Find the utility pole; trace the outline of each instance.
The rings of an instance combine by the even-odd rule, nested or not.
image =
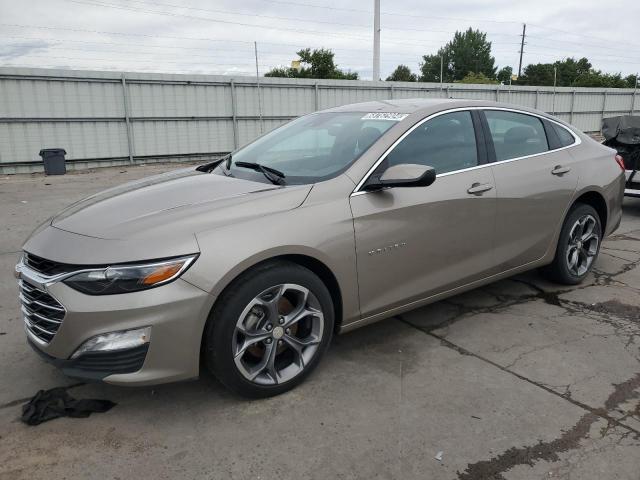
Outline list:
[[[260,130],[260,134],[264,133],[263,132],[262,106],[260,86],[259,68],[258,57],[257,41],[254,41],[255,62],[256,68],[256,79],[258,99],[259,122]]]
[[[443,56],[440,56],[440,83],[441,91],[443,88]]]
[[[557,68],[558,67],[554,66],[554,78],[552,106],[552,114],[556,115],[555,114],[555,101],[556,95],[557,75]]]
[[[525,41],[526,31],[526,24],[523,24],[523,29],[521,37],[522,37],[521,42],[520,56],[519,60],[518,77],[520,77],[521,73],[522,63],[523,53]]]
[[[635,81],[633,93],[631,111],[630,110],[630,115],[634,115],[635,110],[636,98],[638,86],[639,78],[638,74],[636,74],[635,77]]]
[[[376,81],[380,80],[380,0],[374,0],[374,34],[373,57],[373,81]]]

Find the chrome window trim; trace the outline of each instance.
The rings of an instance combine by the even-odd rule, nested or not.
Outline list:
[[[555,120],[535,113],[508,107],[484,106],[470,106],[468,107],[460,107],[436,112],[424,118],[418,122],[400,136],[380,157],[357,184],[350,196],[355,196],[372,192],[360,190],[370,176],[384,160],[396,147],[401,142],[418,127],[431,119],[444,114],[462,111],[481,110],[494,110],[512,112],[536,117],[542,120],[546,120],[559,126],[569,132],[574,137],[574,143],[566,146],[547,151],[525,156],[482,164],[476,166],[435,175],[437,178],[465,172],[487,167],[544,155],[575,147],[582,143],[581,138],[570,129],[559,122]]]

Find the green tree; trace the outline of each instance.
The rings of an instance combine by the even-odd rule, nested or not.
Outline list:
[[[482,73],[476,73],[470,72],[461,80],[457,83],[474,84],[495,84],[499,83],[498,80],[488,78]]]
[[[612,74],[604,73],[598,70],[592,70],[579,76],[572,82],[572,86],[581,87],[590,87],[613,88],[624,88],[628,87],[627,82],[622,77],[620,73]]]
[[[509,66],[505,66],[498,71],[497,76],[497,80],[503,83],[503,84],[507,84],[511,82],[511,77],[513,73],[513,69]]]
[[[591,70],[592,66],[586,57],[576,60],[573,58],[568,58],[564,60],[559,60],[553,63],[541,63],[528,65],[524,70],[523,74],[519,79],[518,84],[529,85],[548,86],[554,84],[554,66],[557,73],[557,86],[574,86],[574,83],[579,77],[587,75]]]
[[[266,77],[310,78],[325,79],[345,79],[354,80],[358,79],[358,72],[345,72],[339,69],[334,60],[334,54],[331,50],[322,48],[313,50],[307,48],[297,52],[301,65],[301,69],[286,67],[276,67],[265,73]]]
[[[628,75],[624,80],[626,83],[626,88],[635,88],[637,83],[639,79],[638,74],[631,74],[633,75]]]
[[[441,64],[441,54],[444,49],[439,49],[438,54],[432,55],[423,55],[423,63],[421,63],[420,68],[421,72],[420,81],[427,82],[440,82]],[[446,77],[443,73],[443,77],[447,78]]]
[[[438,50],[437,55],[424,55],[421,67],[421,81],[439,81],[440,73],[440,58],[443,62],[443,81],[460,81],[471,72],[478,74],[482,73],[486,78],[493,79],[496,75],[495,59],[491,54],[491,42],[487,41],[486,33],[470,28],[463,32],[456,31],[452,40]]]
[[[387,77],[386,81],[394,81],[417,82],[417,75],[411,72],[410,68],[408,66],[401,64],[392,72],[390,76]]]
[[[620,73],[605,73],[599,70],[594,69],[586,57],[578,60],[571,57],[551,63],[541,63],[529,65],[525,68],[524,73],[517,83],[528,85],[551,86],[554,81],[554,67],[557,75],[557,86],[574,87],[624,88],[633,88],[634,76],[630,75],[624,78]]]

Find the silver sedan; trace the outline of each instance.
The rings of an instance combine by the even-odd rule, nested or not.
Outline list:
[[[273,131],[228,156],[199,167],[170,172],[99,193],[67,208],[38,228],[25,243],[23,256],[16,268],[27,339],[36,351],[71,375],[121,385],[153,384],[197,377],[204,364],[227,386],[241,395],[256,397],[275,395],[298,385],[317,365],[335,333],[344,332],[538,266],[551,278],[563,284],[579,284],[593,267],[603,237],[612,233],[620,223],[625,177],[614,150],[604,147],[560,120],[540,112],[509,105],[464,100],[422,99],[373,102],[344,106],[303,116]]]

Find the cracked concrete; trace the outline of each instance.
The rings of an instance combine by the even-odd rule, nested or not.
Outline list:
[[[69,174],[61,178],[26,175],[3,179],[0,188],[0,272],[0,413],[0,479],[79,478],[300,478],[505,479],[640,479],[640,200],[625,199],[624,220],[618,231],[604,243],[593,273],[581,286],[554,286],[534,272],[507,279],[338,337],[315,375],[297,390],[273,399],[249,402],[232,396],[207,374],[199,381],[149,388],[127,389],[98,384],[77,384],[40,360],[25,346],[12,271],[22,239],[41,221],[65,205],[99,189],[174,167],[160,165]],[[85,419],[60,419],[32,428],[19,423],[20,404],[39,389],[72,384],[73,396],[107,398],[119,403],[112,411]],[[444,452],[441,462],[433,458],[439,450]]]

